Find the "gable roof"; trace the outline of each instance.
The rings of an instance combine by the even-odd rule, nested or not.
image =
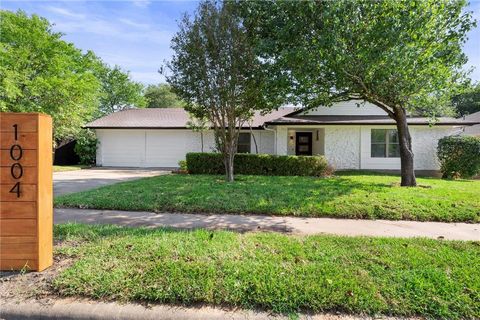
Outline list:
[[[113,113],[88,123],[85,127],[95,129],[112,129],[116,128],[141,129],[183,129],[187,128],[187,124],[190,119],[187,111],[182,108],[146,108],[144,109],[130,109]],[[279,118],[292,112],[294,108],[284,107],[262,116],[258,111],[254,116],[252,124],[252,128],[261,128],[267,122]]]

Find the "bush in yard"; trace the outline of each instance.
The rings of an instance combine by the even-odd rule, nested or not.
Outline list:
[[[94,133],[90,130],[86,129],[87,130],[82,130],[80,134],[76,137],[76,144],[74,149],[75,153],[79,156],[80,160],[80,164],[87,165],[94,165],[96,160],[96,150],[98,141]]]
[[[441,164],[441,170],[444,178],[469,178],[474,176],[480,174],[480,137],[466,136],[448,136],[439,140],[438,147],[438,157]]]
[[[234,171],[239,174],[258,175],[285,176],[325,176],[331,174],[332,170],[328,165],[326,159],[322,156],[283,156],[264,154],[236,154],[234,161]],[[193,174],[220,174],[224,173],[223,156],[219,153],[188,153],[186,157],[188,171]]]

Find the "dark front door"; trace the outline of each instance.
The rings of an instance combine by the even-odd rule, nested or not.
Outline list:
[[[312,155],[312,133],[310,132],[297,132],[296,135],[296,155]]]

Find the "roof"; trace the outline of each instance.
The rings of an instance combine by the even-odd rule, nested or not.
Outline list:
[[[106,128],[110,129],[117,128],[128,128],[132,129],[139,128],[152,128],[175,129],[182,129],[187,128],[187,123],[190,119],[187,111],[182,108],[147,108],[143,109],[130,109],[113,113],[89,123],[84,127],[96,129]],[[274,120],[278,118],[286,115],[292,112],[294,108],[284,107],[262,116],[258,111],[255,115],[252,124],[252,128],[261,128],[265,122]]]
[[[144,109],[130,109],[113,113],[86,124],[86,128],[101,129],[113,129],[117,128],[122,129],[184,129],[188,127],[187,124],[190,119],[187,111],[182,108],[148,108]],[[394,120],[387,116],[371,115],[299,115],[295,108],[289,107],[283,107],[263,116],[257,111],[254,117],[252,128],[259,129],[266,125],[377,125],[391,125],[395,124]],[[480,124],[480,113],[469,115],[466,119],[448,118],[438,118],[435,125],[443,125],[466,126]],[[430,125],[431,118],[420,117],[411,117],[406,120],[411,125]]]
[[[342,115],[338,116],[326,115],[297,115],[293,113],[268,122],[265,124],[272,125],[391,125],[396,124],[394,120],[387,116],[369,115]],[[454,118],[442,117],[433,123],[436,125],[470,125],[479,124],[480,121],[472,121]],[[413,125],[428,125],[432,122],[430,118],[422,117],[408,117],[407,120],[408,124]]]

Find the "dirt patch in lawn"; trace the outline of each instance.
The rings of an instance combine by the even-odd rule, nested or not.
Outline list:
[[[54,254],[54,261],[51,267],[41,272],[35,272],[23,270],[21,271],[0,271],[0,301],[24,301],[30,299],[44,300],[45,303],[52,299],[55,299],[52,283],[56,275],[68,267],[73,263],[74,259],[62,254]],[[56,242],[55,246],[59,247],[63,245]]]

